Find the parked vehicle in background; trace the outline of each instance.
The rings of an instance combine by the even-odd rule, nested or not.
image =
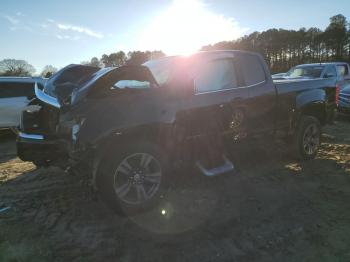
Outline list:
[[[270,77],[272,77],[272,79],[279,79],[283,78],[286,74],[287,73],[276,73],[278,74],[274,74]]]
[[[342,89],[339,94],[339,102],[338,109],[340,113],[345,114],[350,116],[350,86],[347,87]]]
[[[255,53],[240,51],[215,51],[198,53],[187,57],[167,57],[147,62],[141,66],[124,66],[117,68],[101,68],[79,65],[67,66],[50,78],[43,89],[36,85],[36,99],[30,103],[37,109],[23,111],[21,130],[17,139],[17,152],[20,159],[40,164],[49,164],[58,159],[69,158],[69,165],[74,169],[83,168],[84,173],[91,174],[93,183],[105,201],[118,211],[132,213],[149,208],[157,202],[169,181],[174,178],[172,170],[180,165],[195,166],[205,176],[214,176],[223,174],[234,170],[234,165],[225,155],[225,141],[234,143],[257,137],[280,135],[292,141],[291,148],[297,158],[312,159],[316,154],[320,143],[321,127],[329,122],[336,107],[336,92],[334,79],[324,79],[292,81],[288,80],[273,82],[267,66],[262,57]]]
[[[292,68],[284,75],[273,78],[276,79],[280,79],[295,80],[306,79],[327,78],[331,78],[335,79],[337,87],[341,90],[349,86],[350,86],[350,68],[349,64],[342,62],[330,62],[328,63],[322,63],[304,64],[298,65]]]
[[[21,77],[0,77],[0,128],[11,128],[15,129],[19,127],[20,122],[20,118],[23,110],[28,104],[35,96],[34,85],[37,81],[39,85],[43,85],[46,80],[41,78]]]

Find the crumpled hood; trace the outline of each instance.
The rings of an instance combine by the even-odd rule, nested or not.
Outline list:
[[[65,67],[53,75],[46,83],[43,91],[48,95],[57,99],[59,104],[63,106],[76,104],[84,98],[90,90],[101,83],[102,87],[110,87],[119,79],[126,79],[130,78],[139,79],[146,79],[156,83],[157,84],[152,74],[146,66],[123,66],[118,68],[112,67],[101,68],[83,65],[72,64]]]
[[[71,104],[72,96],[82,89],[92,85],[95,81],[110,71],[115,68],[105,68],[101,69],[96,67],[81,65],[72,64],[63,68],[53,75],[46,83],[44,87],[44,92],[49,95],[57,99],[61,105]]]

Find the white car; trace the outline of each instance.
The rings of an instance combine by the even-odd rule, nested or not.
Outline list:
[[[9,128],[16,129],[19,125],[22,111],[34,97],[34,86],[35,82],[39,82],[38,83],[43,85],[46,80],[41,78],[21,77],[0,77],[0,128]]]

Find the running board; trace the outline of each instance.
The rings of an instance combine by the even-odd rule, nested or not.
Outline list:
[[[211,169],[207,169],[198,161],[197,160],[196,165],[199,169],[203,175],[208,176],[214,176],[226,173],[234,170],[234,166],[232,162],[225,157],[227,156],[223,156],[223,158],[225,161],[225,163],[221,166],[216,167]]]

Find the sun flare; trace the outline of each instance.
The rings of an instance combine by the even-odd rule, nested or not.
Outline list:
[[[171,6],[158,16],[152,22],[144,31],[139,44],[142,49],[153,50],[160,49],[169,55],[179,54],[186,55],[194,52],[204,45],[212,44],[219,41],[232,40],[237,38],[247,31],[247,28],[241,28],[235,20],[209,11],[208,6],[199,0],[174,0]]]

